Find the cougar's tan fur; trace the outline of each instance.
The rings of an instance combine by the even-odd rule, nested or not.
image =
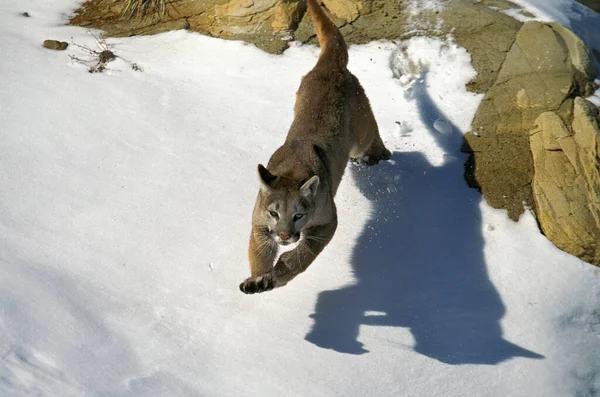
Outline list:
[[[240,290],[245,293],[263,292],[286,284],[309,266],[333,237],[337,224],[337,217],[334,198],[349,158],[360,158],[370,165],[390,158],[390,153],[385,147],[379,135],[378,128],[367,98],[357,78],[347,69],[348,57],[347,46],[338,29],[315,0],[306,0],[321,48],[320,56],[314,68],[302,79],[296,98],[293,121],[284,144],[272,155],[266,168],[259,164],[258,170],[261,186],[253,212],[249,251],[251,276],[240,284]],[[284,252],[273,266],[278,253],[278,246],[299,241],[298,245],[291,251]]]

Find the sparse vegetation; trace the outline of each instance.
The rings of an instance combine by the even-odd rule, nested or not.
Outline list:
[[[165,13],[170,0],[113,0],[113,4],[122,6],[122,15],[127,19],[132,19],[136,17],[140,17],[143,18],[152,15],[155,19],[160,19]]]
[[[72,44],[83,51],[85,55],[68,55],[71,59],[79,63],[86,65],[89,73],[101,73],[105,71],[108,63],[118,58],[130,64],[132,70],[142,72],[143,68],[138,64],[125,59],[122,57],[115,54],[110,45],[103,36],[99,37],[89,30],[88,33],[95,39],[95,49],[75,42],[71,39]]]
[[[117,58],[117,57],[111,49],[105,38],[101,36],[99,37],[90,31],[87,32],[95,39],[96,45],[96,49],[91,48],[86,45],[82,45],[77,43],[72,40],[72,44],[85,52],[85,57],[82,57],[74,55],[69,55],[72,60],[83,64],[89,67],[89,73],[100,73],[104,71],[107,63]]]

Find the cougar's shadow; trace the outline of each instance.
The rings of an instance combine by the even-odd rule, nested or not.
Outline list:
[[[356,284],[339,289],[320,293],[313,316],[314,326],[304,339],[321,347],[351,354],[361,354],[369,352],[358,339],[360,325],[403,327],[409,328],[414,338],[413,351],[448,364],[495,364],[513,357],[543,358],[539,355],[503,340],[500,320],[506,310],[501,298],[488,276],[483,251],[484,244],[479,206],[480,193],[468,188],[463,178],[463,158],[459,153],[463,133],[450,123],[452,131],[442,135],[432,127],[434,121],[444,116],[428,96],[424,79],[413,86],[413,95],[419,106],[420,116],[445,152],[453,155],[441,166],[433,166],[421,152],[394,153],[392,160],[373,167],[350,166],[350,171],[360,190],[373,203],[372,215],[357,242],[352,255],[352,265]]]

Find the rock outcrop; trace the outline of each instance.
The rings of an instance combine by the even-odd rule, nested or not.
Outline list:
[[[188,29],[216,37],[247,41],[268,52],[281,53],[287,46],[290,39],[306,42],[314,39],[314,33],[304,0],[190,0],[164,1],[164,7],[158,10],[149,6],[136,13],[127,12],[131,0],[88,0],[76,12],[71,24],[101,29],[109,36],[126,36],[144,34],[152,34],[175,29]],[[348,43],[364,43],[375,40],[388,39],[392,40],[403,39],[420,34],[443,36],[452,31],[459,43],[463,37],[473,46],[475,68],[481,67],[497,72],[503,58],[521,23],[497,10],[517,7],[507,0],[452,0],[452,7],[443,7],[441,11],[423,6],[416,15],[411,14],[410,5],[419,4],[417,0],[408,1],[368,0],[322,0],[327,12],[340,28]],[[471,87],[478,89],[479,77]],[[504,52],[500,58],[495,55],[496,51]],[[483,79],[487,79],[488,73],[480,73]],[[484,84],[492,85],[493,79]]]
[[[479,73],[469,84],[468,88],[473,91],[483,93],[487,92],[497,79],[500,70],[522,24],[515,19],[503,13],[496,11],[496,9],[515,9],[515,5],[506,1],[494,1],[482,2],[480,7],[475,7],[472,1],[458,1],[440,13],[440,17],[444,22],[444,26],[451,28],[451,34],[459,45],[467,49],[471,55],[473,68]]]
[[[573,100],[572,121],[566,123],[560,115],[551,111],[540,114],[535,122],[535,127],[531,132],[529,137],[534,168],[533,185],[533,193],[538,220],[544,234],[558,247],[581,258],[585,261],[600,265],[600,127],[598,121],[598,110],[594,105],[582,98],[578,97]]]
[[[164,10],[160,12],[153,8],[145,9],[141,12],[126,14],[127,1],[91,0],[83,4],[70,23],[82,26],[88,26],[104,30],[108,36],[127,36],[143,34],[153,34],[170,30],[188,29],[216,37],[244,40],[255,43],[268,52],[280,52],[287,47],[286,41],[280,39],[296,27],[304,11],[305,3],[297,0],[213,0],[191,1],[165,1]]]
[[[468,165],[467,178],[471,185],[480,189],[490,205],[496,208],[507,208],[510,218],[517,219],[524,210],[523,202],[529,207],[534,204],[531,186],[533,167],[529,147],[529,133],[540,114],[549,111],[554,112],[564,120],[571,120],[574,97],[590,95],[594,89],[592,80],[595,75],[594,67],[586,47],[574,34],[557,24],[545,24],[538,22],[527,22],[520,29],[493,86],[488,90],[474,118],[472,131],[465,136],[465,151],[473,153]]]
[[[298,25],[306,10],[306,2],[298,0],[239,0],[165,1],[161,12],[151,7],[135,13],[127,12],[128,1],[89,0],[78,9],[71,23],[76,25],[93,27],[104,30],[108,36],[126,36],[144,34],[151,34],[178,29],[187,29],[220,38],[242,40],[255,44],[267,52],[280,53],[286,48],[288,38]],[[359,0],[329,0],[329,5],[333,12],[339,13],[339,17],[348,22],[355,20],[364,8],[363,3]]]
[[[205,12],[187,18],[190,29],[213,36],[229,39],[244,39],[248,41],[253,41],[252,37],[266,37],[270,39],[263,43],[263,48],[273,51],[277,51],[286,47],[286,42],[282,39],[296,28],[305,9],[305,4],[297,1],[263,0],[231,0],[231,1],[216,5]]]
[[[527,22],[520,29],[494,83],[487,92],[474,118],[472,132],[466,134],[463,150],[471,153],[466,172],[469,184],[480,189],[489,204],[496,208],[506,208],[511,219],[517,219],[527,206],[534,208],[541,229],[552,242],[560,248],[593,264],[600,265],[600,135],[596,107],[582,98],[591,94],[596,88],[592,82],[596,72],[589,51],[581,40],[563,26],[553,23]]]

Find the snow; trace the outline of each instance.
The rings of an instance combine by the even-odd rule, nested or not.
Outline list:
[[[67,55],[86,55],[72,44],[65,53],[45,50],[40,43],[49,37],[98,48],[86,29],[62,25],[77,4],[76,0],[0,2],[1,76],[0,108],[0,396],[123,396],[346,395],[465,396],[593,396],[600,388],[600,270],[556,249],[539,231],[529,211],[515,224],[504,211],[492,209],[464,182],[460,135],[467,131],[482,96],[467,92],[464,85],[474,76],[468,53],[451,40],[416,37],[399,45],[379,43],[350,47],[350,67],[365,87],[387,146],[394,151],[393,160],[368,169],[350,165],[336,198],[340,222],[335,238],[309,269],[284,288],[256,296],[241,295],[236,286],[249,274],[246,256],[252,206],[258,188],[256,170],[282,142],[293,115],[294,94],[300,79],[315,63],[319,49],[295,44],[281,56],[268,55],[249,45],[178,31],[152,36],[107,40],[118,57],[103,74],[91,74]],[[444,135],[433,127],[437,119],[447,124]]]

